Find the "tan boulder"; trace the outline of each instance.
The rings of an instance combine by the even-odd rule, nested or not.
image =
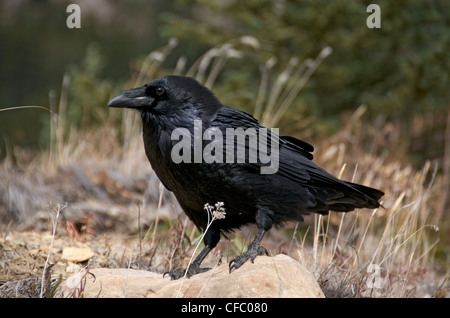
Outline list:
[[[70,295],[70,289],[79,287],[83,276],[85,283],[83,297],[146,297],[151,298],[164,297],[168,298],[175,297],[185,297],[192,298],[203,297],[214,298],[239,297],[261,298],[296,297],[323,298],[324,295],[312,273],[290,257],[281,254],[273,257],[258,256],[253,264],[249,261],[240,268],[229,274],[227,264],[223,264],[204,273],[196,275],[188,279],[181,279],[173,281],[168,277],[163,278],[162,274],[145,271],[126,269],[109,269],[103,268],[90,270],[91,275],[86,275],[82,272],[68,279],[65,285],[67,289],[63,292]]]

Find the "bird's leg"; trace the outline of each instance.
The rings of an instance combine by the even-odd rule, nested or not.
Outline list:
[[[180,278],[186,275],[187,279],[194,275],[200,273],[210,270],[210,268],[201,268],[200,265],[201,263],[209,252],[210,252],[211,248],[209,246],[205,246],[203,249],[195,259],[189,266],[187,269],[177,270],[171,270],[164,272],[163,276],[164,278],[166,274],[170,276],[171,280],[175,280]]]
[[[255,238],[249,246],[246,252],[232,259],[229,263],[229,272],[240,267],[249,259],[253,262],[257,255],[269,255],[268,251],[263,247],[259,245],[265,233],[271,229],[273,221],[272,218],[273,212],[268,209],[258,205],[258,211],[255,218],[256,224],[258,228],[258,232]]]
[[[256,256],[261,255],[269,255],[267,250],[263,247],[259,245],[266,231],[265,229],[259,229],[257,234],[255,238],[249,246],[246,252],[232,259],[229,263],[229,270],[230,274],[233,269],[236,269],[243,265],[249,258],[253,263]]]
[[[177,270],[171,270],[167,271],[163,274],[163,278],[166,274],[170,276],[171,280],[175,280],[185,276],[188,278],[196,274],[205,272],[211,269],[209,268],[201,268],[200,265],[201,263],[211,250],[216,246],[220,239],[220,231],[215,230],[211,227],[205,235],[204,240],[205,246],[203,249],[195,259],[188,267],[187,269]]]

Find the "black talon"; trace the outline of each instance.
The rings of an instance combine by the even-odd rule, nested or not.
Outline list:
[[[256,257],[256,256],[260,255],[264,255],[269,256],[269,254],[267,250],[263,247],[261,246],[256,247],[258,248],[250,248],[244,253],[232,259],[229,263],[229,272],[230,274],[233,269],[237,269],[241,267],[249,258],[253,264]]]
[[[232,259],[229,263],[229,272],[230,274],[233,269],[237,269],[240,267],[249,259],[254,263],[255,258],[259,255],[265,255],[269,256],[269,255],[268,251],[263,247],[258,245],[260,242],[266,230],[260,229],[256,237],[253,242],[249,245],[248,250],[244,253]]]
[[[211,269],[209,268],[204,268],[200,267],[200,265],[206,256],[215,245],[216,245],[220,238],[220,232],[214,231],[211,227],[206,234],[204,239],[205,245],[203,249],[187,269],[177,270],[170,270],[163,273],[163,277],[169,275],[172,280],[176,280],[185,276],[188,278],[196,274],[205,272]]]
[[[163,278],[167,275],[169,275],[171,279],[171,280],[175,280],[180,278],[184,276],[186,271],[186,269],[182,269],[184,270],[171,270],[164,272],[163,277]],[[188,276],[187,276],[188,278],[190,277]]]
[[[194,262],[187,269],[177,270],[170,270],[163,273],[163,279],[166,275],[170,275],[171,280],[176,280],[180,278],[185,276],[188,278],[196,274],[205,272],[211,269],[209,268],[201,268],[198,264]]]

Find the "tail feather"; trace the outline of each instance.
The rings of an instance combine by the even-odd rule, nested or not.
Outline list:
[[[384,194],[385,193],[377,189],[369,187],[359,184],[349,182],[345,182],[349,185],[365,195],[371,199],[376,202],[375,203],[376,207],[380,206],[379,202],[378,202],[380,199]]]
[[[354,210],[356,208],[366,208],[373,209],[381,207],[379,200],[385,193],[377,189],[372,188],[358,184],[345,181],[343,181],[347,187],[339,189],[335,195],[328,196],[326,203],[329,209],[335,211],[342,212],[346,212]]]

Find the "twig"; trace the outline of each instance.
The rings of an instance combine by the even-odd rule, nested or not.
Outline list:
[[[226,212],[225,214],[225,210],[223,207],[223,202],[217,202],[215,205],[215,209],[208,203],[205,204],[204,209],[207,211],[208,215],[208,222],[207,226],[199,240],[192,254],[185,271],[182,283],[181,283],[177,293],[176,297],[177,299],[180,292],[183,285],[184,281],[187,276],[188,271],[189,267],[191,264],[194,256],[196,252],[212,223],[217,219],[221,219],[225,218]],[[212,219],[209,217],[212,216]]]
[[[142,256],[142,242],[141,231],[140,216],[141,218],[140,211],[140,207],[139,203],[137,204],[138,210],[138,228],[139,244],[139,258],[143,257]]]
[[[67,207],[67,202],[63,205],[58,204],[56,208],[50,203],[52,207],[56,212],[56,218],[52,219],[53,231],[50,245],[43,271],[41,283],[41,289],[40,298],[43,298],[45,276],[52,250],[55,236],[56,235],[57,223],[59,216],[62,210]]]
[[[47,110],[48,112],[53,113],[51,110],[42,106],[18,106],[14,107],[4,108],[0,109],[0,112],[5,111],[21,109],[24,109],[35,108]]]

